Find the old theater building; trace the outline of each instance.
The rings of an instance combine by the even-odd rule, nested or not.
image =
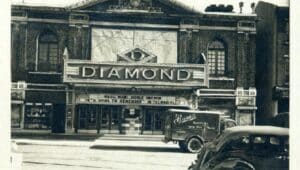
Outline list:
[[[44,6],[25,4],[12,4],[11,30],[12,44],[12,124],[14,129],[29,129],[48,130],[54,132],[99,133],[162,134],[164,129],[165,111],[170,108],[178,108],[208,110],[219,110],[238,121],[242,125],[255,123],[256,102],[255,77],[255,41],[256,31],[255,27],[256,15],[230,12],[226,12],[222,6],[215,8],[224,10],[220,12],[201,12],[175,1],[161,0],[91,0],[62,7],[58,7],[54,5]]]

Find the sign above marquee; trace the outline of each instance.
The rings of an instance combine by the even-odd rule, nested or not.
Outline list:
[[[64,66],[64,76],[63,81],[66,83],[84,83],[89,84],[93,83],[100,84],[111,84],[134,85],[168,86],[196,87],[208,87],[208,80],[207,65],[193,64],[168,64],[146,63],[96,63],[91,61],[83,60],[74,60],[70,59],[65,61]]]

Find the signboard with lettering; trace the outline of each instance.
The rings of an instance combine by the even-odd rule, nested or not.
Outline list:
[[[239,106],[256,106],[256,89],[254,88],[250,88],[249,90],[245,90],[242,88],[237,88],[236,93],[236,105]]]
[[[256,104],[256,102],[255,97],[251,96],[239,96],[237,97],[236,98],[236,105],[241,106],[255,106]]]
[[[164,106],[182,106],[189,107],[189,104],[187,99],[183,97],[171,96],[159,96],[139,95],[129,95],[103,94],[78,94],[76,98],[76,103],[81,104],[107,104],[114,105],[112,104],[123,105],[135,105]]]
[[[25,90],[23,89],[11,89],[11,100],[24,100],[25,98]]]
[[[289,98],[289,88],[287,87],[280,87],[276,86],[274,87],[274,91],[273,95],[274,93],[274,98],[276,99],[280,99],[287,98],[285,99]]]
[[[157,85],[164,86],[174,86],[197,87],[208,87],[208,80],[207,65],[199,64],[176,64],[138,63],[95,63],[91,61],[83,60],[74,60],[70,59],[65,61],[64,66],[64,77],[63,81],[67,83],[89,83],[112,84],[135,85],[149,85],[153,86]]]

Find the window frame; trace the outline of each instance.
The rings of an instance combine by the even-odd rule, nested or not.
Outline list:
[[[209,71],[209,75],[215,77],[225,76],[226,75],[227,67],[227,49],[226,45],[223,41],[216,39],[212,41],[207,45],[207,60]],[[213,66],[211,66],[210,61],[212,57],[213,59]],[[211,71],[212,69],[213,67],[213,72]],[[212,45],[215,44],[217,45]]]
[[[285,136],[271,135],[251,135],[251,150],[255,151],[255,150],[259,151],[260,153],[267,154],[272,154],[284,152],[285,146],[286,137]],[[262,143],[254,143],[254,138],[256,138],[257,137],[264,137],[265,139],[266,140]],[[275,144],[271,143],[271,138],[275,138],[279,140],[277,141],[280,143]],[[263,146],[263,148],[261,148],[258,150],[255,148],[257,144],[258,144],[262,145],[259,147]]]
[[[59,56],[59,39],[57,35],[53,32],[49,30],[46,30],[39,34],[36,41],[37,49],[36,47],[36,52],[35,71],[38,72],[52,72],[59,73],[60,71],[59,67],[60,67],[61,62],[61,58]],[[46,65],[50,67],[48,68],[42,68],[43,65]],[[46,40],[42,38],[49,38],[49,40]],[[42,49],[45,51],[41,51],[43,46],[46,48]],[[52,50],[54,50],[52,56],[51,54]]]

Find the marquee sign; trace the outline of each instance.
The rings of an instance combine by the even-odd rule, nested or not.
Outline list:
[[[78,94],[76,98],[76,103],[85,104],[104,104],[115,105],[113,104],[120,105],[143,105],[148,106],[146,105],[153,106],[182,106],[189,107],[189,103],[187,99],[183,97],[175,96],[160,96],[140,95],[133,95],[125,94],[127,95],[119,94],[120,95],[112,94],[101,94],[97,93],[99,94]]]
[[[137,85],[147,85],[174,86],[197,87],[208,87],[208,82],[207,65],[197,64],[168,64],[146,63],[96,63],[91,61],[83,60],[65,60],[64,67],[64,77],[63,81],[67,83],[87,83],[110,84]]]

